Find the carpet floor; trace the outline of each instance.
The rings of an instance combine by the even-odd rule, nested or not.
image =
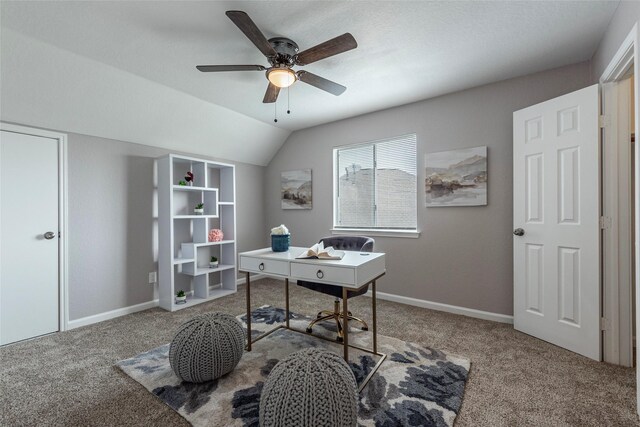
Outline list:
[[[472,363],[469,379],[456,426],[640,426],[636,416],[634,369],[596,362],[515,331],[512,326],[387,302],[378,301],[378,325],[379,333],[470,358]],[[213,310],[238,315],[245,309],[244,290],[242,286],[237,294],[191,308],[172,313],[157,308],[77,329],[0,348],[0,425],[5,426],[156,426],[189,426],[185,420],[114,366],[116,362],[169,342],[175,329],[194,314]],[[291,311],[312,315],[321,309],[331,309],[333,300],[329,297],[291,285]],[[255,307],[265,304],[283,306],[283,282],[265,279],[252,283],[252,300]],[[359,316],[370,320],[370,298],[362,297],[350,300],[350,310]]]

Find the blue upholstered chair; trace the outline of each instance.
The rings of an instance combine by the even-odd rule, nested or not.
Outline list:
[[[333,311],[327,310],[322,311],[317,314],[317,318],[310,323],[307,328],[307,332],[311,333],[313,326],[317,323],[328,320],[333,320],[336,324],[338,333],[336,340],[340,342],[343,340],[343,336],[342,313],[340,309],[340,304],[343,293],[343,287],[321,283],[302,281],[298,280],[297,284],[308,289],[336,297],[335,298]],[[374,246],[374,239],[364,236],[333,236],[321,238],[319,242],[323,243],[325,247],[332,246],[335,250],[366,252],[373,252]],[[361,330],[368,330],[368,325],[362,319],[352,316],[352,312],[348,312],[348,321],[355,321],[361,323]],[[349,291],[347,295],[350,298],[364,294],[368,291],[368,285],[357,291]],[[343,326],[348,327],[348,325]]]

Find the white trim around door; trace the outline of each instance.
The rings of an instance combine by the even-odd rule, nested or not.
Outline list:
[[[625,80],[601,85],[602,114],[601,127],[603,145],[602,150],[602,195],[601,220],[602,238],[602,302],[603,358],[605,362],[629,367],[633,366],[632,329],[632,228],[632,168],[631,155],[632,151],[630,109],[630,78]]]
[[[620,46],[598,81],[602,84],[616,82],[624,79],[633,63],[635,125],[634,130],[635,135],[639,135],[639,105],[639,97],[640,60],[639,55],[640,40],[638,30],[637,21]],[[640,150],[635,150],[635,163],[636,167],[634,200],[635,208],[635,265],[635,307],[640,307],[640,289],[638,289],[638,280],[640,274],[640,174],[637,170],[640,160]],[[619,283],[605,276],[603,280],[603,295],[605,299],[617,297],[621,299],[625,298],[620,292]],[[617,331],[624,322],[631,322],[629,313],[626,319],[620,318],[621,313],[619,305],[614,304],[613,309],[618,311],[612,312],[605,305],[603,313],[604,319],[610,318],[618,322]],[[617,179],[617,159],[612,159],[612,163],[604,165],[603,178],[611,180]],[[620,349],[629,348],[632,344],[624,340],[631,340],[631,334],[619,335],[618,349],[613,350],[613,354]],[[638,409],[640,414],[640,364],[636,363],[636,388]],[[619,260],[605,255],[602,262],[605,268],[616,268]],[[611,236],[611,245],[619,246],[619,240],[617,236]],[[640,331],[640,316],[636,315],[636,331]],[[604,135],[606,147],[608,133],[605,129]],[[614,209],[611,205],[602,207],[606,210]],[[610,345],[605,338],[604,345]],[[629,300],[632,295],[628,295]],[[605,119],[605,128],[607,124]]]
[[[68,189],[67,184],[68,180],[67,155],[67,134],[56,132],[14,124],[0,122],[0,130],[17,133],[54,139],[58,141],[58,160],[59,172],[58,187],[59,201],[58,205],[59,213],[59,226],[60,238],[58,239],[59,265],[58,281],[59,287],[59,331],[64,331],[68,329],[69,316],[68,315],[68,206]]]

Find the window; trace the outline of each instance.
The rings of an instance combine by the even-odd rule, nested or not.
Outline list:
[[[416,135],[412,134],[389,139],[334,149],[334,229],[417,231],[417,210]]]

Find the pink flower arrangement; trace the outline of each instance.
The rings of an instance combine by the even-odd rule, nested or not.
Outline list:
[[[211,229],[208,234],[208,238],[209,242],[215,242],[222,241],[224,236],[222,230],[218,229]]]

